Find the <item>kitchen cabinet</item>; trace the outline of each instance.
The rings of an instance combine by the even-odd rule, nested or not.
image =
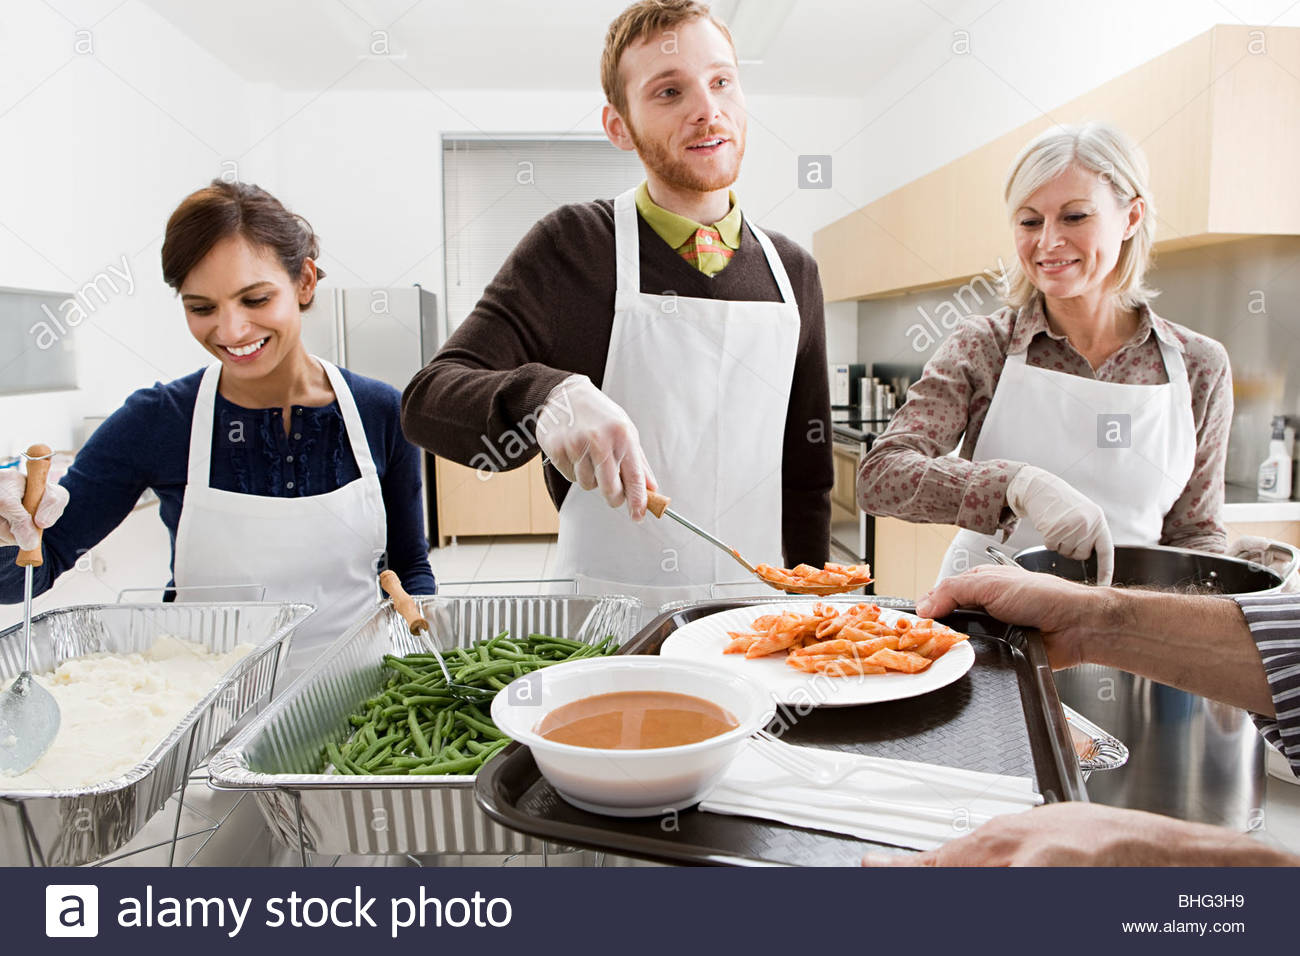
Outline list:
[[[958,529],[953,525],[916,524],[889,517],[875,517],[875,560],[873,566],[876,594],[913,599],[925,593],[935,582],[947,549]],[[1284,521],[1280,522],[1249,522],[1231,523],[1227,526],[1229,543],[1244,535],[1254,535],[1285,542],[1300,547],[1300,522]]]
[[[858,510],[856,500],[856,480],[859,456],[855,448],[850,448],[836,444],[833,450],[833,486],[831,494],[832,508],[840,513],[856,514]]]
[[[555,534],[558,530],[558,513],[545,488],[541,458],[536,456],[524,466],[508,471],[480,475],[476,469],[460,465],[440,457],[435,459],[439,540],[440,546],[450,537],[464,535],[498,535]]]
[[[958,530],[957,526],[941,524],[918,524],[888,517],[876,517],[873,573],[875,580],[874,590],[877,595],[915,599],[930,589],[937,579],[945,553]]]
[[[1300,28],[1234,26],[1220,25],[1033,121],[847,215],[814,234],[814,249],[827,301],[857,300],[958,283],[996,270],[1013,259],[1010,228],[1002,203],[1003,179],[1018,150],[1050,124],[1102,119],[1120,127],[1141,144],[1149,160],[1153,194],[1158,212],[1156,251],[1229,241],[1257,234],[1300,234],[1300,178],[1294,175],[1294,158],[1300,150],[1300,85],[1285,75],[1300,76]]]

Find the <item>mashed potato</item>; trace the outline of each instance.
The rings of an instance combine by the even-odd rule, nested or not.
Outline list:
[[[36,675],[36,680],[54,695],[61,712],[60,730],[48,752],[31,768],[18,776],[0,776],[0,791],[43,790],[87,787],[119,777],[146,758],[233,664],[255,648],[244,643],[223,654],[215,654],[203,646],[163,634],[146,652],[127,654],[96,653],[63,662],[52,674]]]

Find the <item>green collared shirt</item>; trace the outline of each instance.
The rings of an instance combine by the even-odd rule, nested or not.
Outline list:
[[[730,210],[726,216],[711,226],[704,225],[660,207],[650,197],[647,184],[644,180],[636,190],[635,199],[638,212],[661,238],[680,255],[706,275],[715,275],[725,267],[740,244],[741,236],[742,214],[734,193],[729,191]]]

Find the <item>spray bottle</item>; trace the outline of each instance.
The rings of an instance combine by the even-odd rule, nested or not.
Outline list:
[[[1273,500],[1289,500],[1291,496],[1292,480],[1292,458],[1286,443],[1286,416],[1279,415],[1272,418],[1272,434],[1269,447],[1269,454],[1261,465],[1258,473],[1257,494],[1260,499]]]

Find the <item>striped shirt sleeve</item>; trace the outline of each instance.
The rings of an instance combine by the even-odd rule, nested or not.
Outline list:
[[[1256,724],[1264,737],[1287,757],[1293,772],[1300,777],[1300,594],[1280,594],[1236,597],[1259,650],[1271,689],[1276,715],[1273,719],[1253,715]]]

